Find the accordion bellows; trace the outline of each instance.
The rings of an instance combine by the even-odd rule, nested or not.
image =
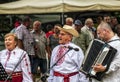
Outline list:
[[[103,77],[105,73],[109,68],[110,64],[112,61],[117,51],[117,50],[108,44],[103,42],[103,41],[96,39],[94,39],[90,44],[85,55],[85,57],[81,68],[80,71],[87,75],[89,77],[95,78],[96,79],[100,81]],[[103,72],[97,72],[97,73],[93,70],[92,66],[98,63],[101,64],[104,66],[106,66],[107,69]]]

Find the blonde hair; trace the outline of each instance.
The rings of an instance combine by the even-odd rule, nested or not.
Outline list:
[[[9,33],[5,35],[4,38],[4,39],[10,36],[13,36],[15,41],[18,43],[18,38],[16,34],[12,33]]]

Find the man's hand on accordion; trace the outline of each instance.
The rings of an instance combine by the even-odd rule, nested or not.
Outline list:
[[[101,64],[97,64],[93,66],[94,71],[97,72],[102,72],[106,70],[106,66],[104,66]]]

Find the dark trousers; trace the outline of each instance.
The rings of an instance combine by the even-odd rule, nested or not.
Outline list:
[[[36,57],[34,58],[33,59],[33,67],[32,72],[33,74],[37,74],[38,65],[40,68],[40,70],[43,75],[47,70],[47,59],[43,59]]]

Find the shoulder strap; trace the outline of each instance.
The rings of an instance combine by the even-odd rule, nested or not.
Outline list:
[[[120,42],[120,39],[114,39],[116,40],[112,40],[108,42],[105,43],[108,43],[119,40]]]

